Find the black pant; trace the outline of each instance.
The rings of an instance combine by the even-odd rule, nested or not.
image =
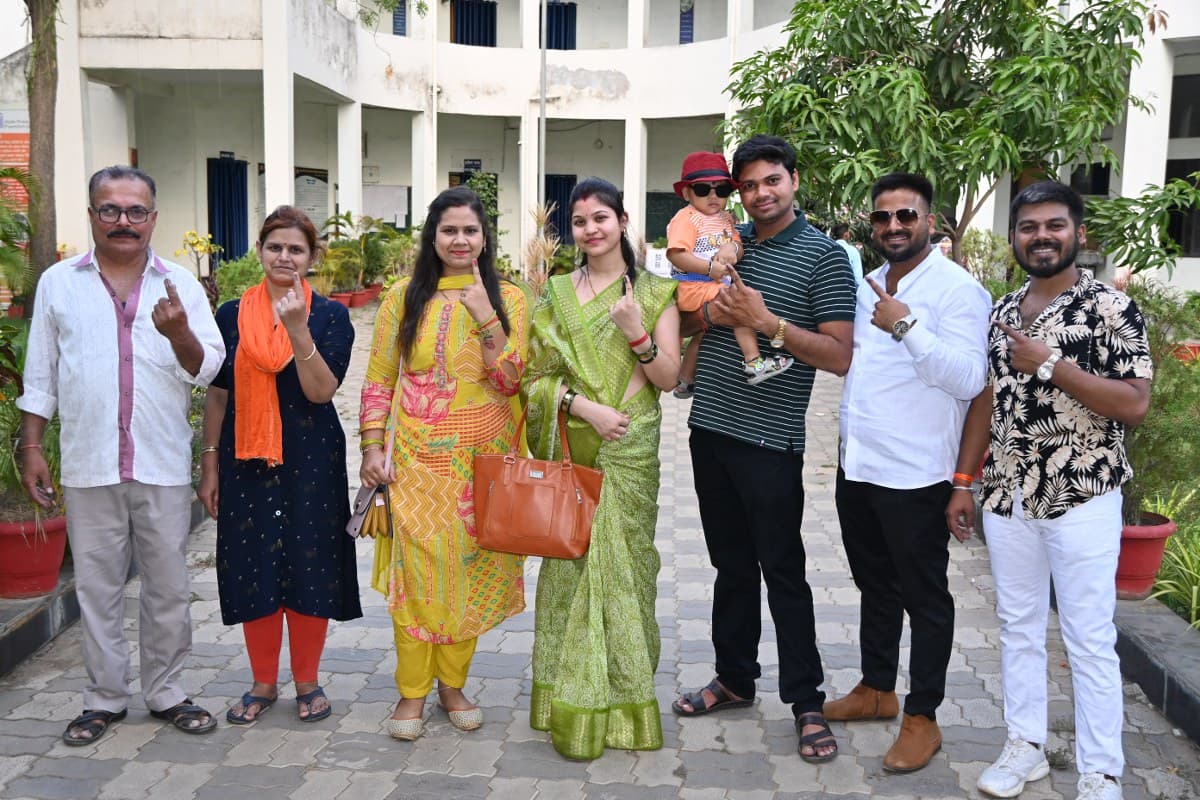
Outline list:
[[[816,645],[812,594],[805,578],[805,553],[800,533],[804,496],[802,481],[803,455],[772,451],[706,431],[692,430],[690,448],[701,519],[710,559],[717,571],[712,616],[712,632],[718,680],[730,691],[746,699],[755,695],[755,680],[762,674],[757,658],[761,629],[760,608],[760,576],[766,583],[770,613],[775,623],[779,662],[779,696],[798,713],[821,709],[825,695],[819,689],[824,677]]]
[[[881,691],[891,691],[895,689],[904,612],[909,614],[911,632],[910,691],[905,701],[904,712],[932,717],[944,698],[947,667],[953,643],[954,603],[948,588],[947,573],[949,535],[943,514],[952,488],[946,481],[908,491],[848,480],[840,467],[837,474],[836,500],[843,540],[855,583],[861,592],[860,649],[864,684]]]

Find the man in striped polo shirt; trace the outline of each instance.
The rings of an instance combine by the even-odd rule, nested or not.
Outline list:
[[[746,251],[732,276],[734,283],[701,310],[702,327],[709,329],[700,348],[695,393],[689,422],[695,486],[710,559],[717,570],[711,623],[717,676],[705,689],[684,694],[672,705],[677,714],[688,716],[751,704],[761,671],[757,656],[760,633],[760,574],[766,582],[779,653],[779,694],[794,709],[801,758],[814,763],[835,758],[838,746],[823,717],[822,667],[816,645],[812,594],[805,578],[805,553],[800,531],[804,496],[802,478],[806,412],[817,368],[844,376],[850,365],[855,301],[855,281],[844,249],[810,225],[793,204],[798,182],[794,149],[781,138],[758,135],[739,145],[732,158],[732,177],[738,182],[741,200],[753,222],[739,228]],[[797,361],[791,370],[754,387],[744,381],[733,326],[748,326],[760,333],[760,346],[788,352]]]

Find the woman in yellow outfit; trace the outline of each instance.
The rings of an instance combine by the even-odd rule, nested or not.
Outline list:
[[[437,678],[439,703],[459,730],[479,728],[483,713],[462,694],[478,636],[525,607],[522,557],[479,549],[476,542],[472,480],[475,454],[506,452],[515,437],[521,408],[517,393],[526,358],[528,313],[522,289],[499,278],[494,265],[495,243],[477,194],[460,186],[442,192],[429,207],[413,276],[396,284],[383,299],[375,328],[360,410],[362,462],[360,476],[364,485],[389,484],[394,537],[377,539],[373,586],[387,597],[393,621],[398,659],[396,679],[401,698],[386,727],[395,739],[414,740],[422,733],[425,698]],[[386,431],[393,430],[394,444],[389,458]]]

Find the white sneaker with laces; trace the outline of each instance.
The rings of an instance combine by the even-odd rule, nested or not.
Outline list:
[[[1122,800],[1123,796],[1121,787],[1119,782],[1111,780],[1101,773],[1085,773],[1080,778],[1077,785],[1078,795],[1078,800]]]
[[[984,793],[997,798],[1012,798],[1020,794],[1027,782],[1044,778],[1049,772],[1050,768],[1042,749],[1020,739],[1009,738],[999,758],[983,772],[977,783],[977,788]]]

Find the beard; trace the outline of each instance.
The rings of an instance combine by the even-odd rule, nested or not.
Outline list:
[[[929,246],[930,234],[926,231],[919,233],[912,230],[905,230],[909,238],[902,244],[886,245],[878,235],[871,235],[870,246],[890,263],[903,263],[924,252]]]
[[[1045,242],[1033,243],[1022,252],[1016,248],[1012,249],[1017,262],[1028,275],[1039,278],[1049,278],[1059,274],[1073,265],[1080,249],[1080,242],[1076,239],[1072,239],[1070,246],[1064,251],[1060,246],[1057,258],[1040,256],[1033,259],[1025,254],[1034,246]]]

